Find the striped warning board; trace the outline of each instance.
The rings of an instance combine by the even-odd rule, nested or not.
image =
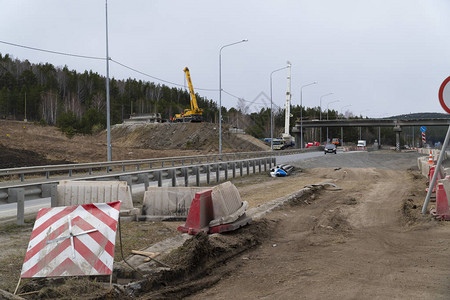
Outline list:
[[[109,203],[99,203],[62,207],[46,208],[39,210],[30,240],[21,273],[21,278],[42,277],[73,276],[104,275],[112,274],[116,233],[121,201]]]

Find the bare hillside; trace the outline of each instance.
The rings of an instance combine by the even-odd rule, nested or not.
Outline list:
[[[130,146],[140,148],[146,148],[158,150],[172,149],[175,150],[199,150],[206,153],[218,152],[218,140],[219,134],[217,125],[209,123],[152,123],[150,124],[127,124],[115,125],[112,131],[112,135],[115,141],[125,146]],[[230,133],[227,126],[224,126],[222,132],[222,142],[224,152],[262,151],[269,150],[269,147],[259,140],[251,136],[244,134],[238,134]]]
[[[31,123],[12,121],[0,120],[0,168],[6,168],[77,162],[98,162],[107,160],[106,141],[106,131],[96,135],[76,135],[72,138],[68,138],[56,128],[51,126],[41,126]],[[175,124],[165,123],[166,124],[128,125],[121,125],[113,126],[112,133],[112,160],[125,160],[216,153],[218,152],[218,129],[216,125],[208,123],[179,123]],[[257,151],[266,150],[269,148],[253,137],[245,136],[245,140],[238,135],[232,134],[224,127],[223,134],[223,152]]]

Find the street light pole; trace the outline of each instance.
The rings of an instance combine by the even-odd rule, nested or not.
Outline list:
[[[108,23],[107,4],[107,0],[105,0],[105,4],[106,24],[106,88],[107,120],[107,161],[112,161],[111,140],[110,117],[110,101],[109,80],[109,62],[108,39]]]
[[[335,103],[341,101],[339,100],[335,100],[330,102],[327,104],[327,122],[329,119],[328,120],[329,111],[329,106],[331,103]],[[328,144],[328,138],[329,140],[328,133],[328,125],[327,127],[327,136],[326,141]]]
[[[320,113],[319,120],[321,120],[321,116],[322,108],[321,110],[322,98],[333,94],[335,93],[328,93],[326,94],[325,94],[321,96],[320,97]],[[320,127],[320,137],[319,141],[321,144],[322,139],[321,141],[322,137],[322,127]]]
[[[300,131],[300,141],[301,147],[299,148],[303,149],[304,142],[303,141],[303,124],[302,113],[303,109],[302,100],[302,92],[303,88],[312,85],[317,84],[317,82],[314,82],[301,86],[300,101],[300,110],[301,108],[300,115],[300,124],[301,122]]]
[[[289,64],[288,66],[278,69],[275,70],[270,73],[270,99],[271,103],[270,114],[270,122],[271,140],[271,151],[273,151],[273,109],[272,90],[272,77],[273,73],[289,68]]]
[[[246,42],[249,40],[247,39],[243,39],[243,40],[229,44],[222,46],[219,51],[219,154],[222,154],[222,134],[221,125],[222,121],[221,110],[221,90],[222,92],[221,83],[221,53],[223,48],[241,43]]]

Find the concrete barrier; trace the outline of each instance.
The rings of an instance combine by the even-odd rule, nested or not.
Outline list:
[[[191,203],[194,198],[196,193],[212,189],[213,217],[210,226],[215,226],[233,222],[243,215],[248,207],[248,203],[241,200],[238,190],[230,181],[211,187],[151,187],[145,192],[143,201],[142,218],[149,220],[161,220],[187,218]]]
[[[203,187],[149,187],[144,195],[142,215],[146,215],[147,219],[160,220],[172,217],[185,218],[187,217],[189,208],[194,197],[197,192],[201,192],[211,188]]]
[[[428,177],[430,168],[432,165],[428,163],[429,160],[430,150],[431,152],[434,163],[435,161],[436,163],[439,158],[441,151],[442,150],[436,149],[418,148],[418,152],[425,155],[422,157],[418,157],[417,160],[418,167],[421,172],[423,176]],[[445,151],[444,154],[443,160],[447,159],[447,154]]]
[[[213,209],[214,213],[214,219],[209,223],[210,227],[216,226],[229,223],[236,221],[239,217],[243,215],[248,207],[248,203],[246,201],[242,202],[240,195],[236,187],[230,182],[226,182],[217,186],[213,187],[212,192]]]
[[[56,206],[68,206],[95,203],[105,203],[118,201],[122,201],[120,212],[123,214],[136,215],[139,210],[133,206],[131,191],[127,183],[123,181],[60,181],[57,187],[57,197]]]

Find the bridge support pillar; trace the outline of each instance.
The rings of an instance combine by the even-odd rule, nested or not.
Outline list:
[[[396,151],[400,151],[400,134],[402,130],[400,126],[399,127],[398,125],[394,127],[394,131],[396,134]]]

